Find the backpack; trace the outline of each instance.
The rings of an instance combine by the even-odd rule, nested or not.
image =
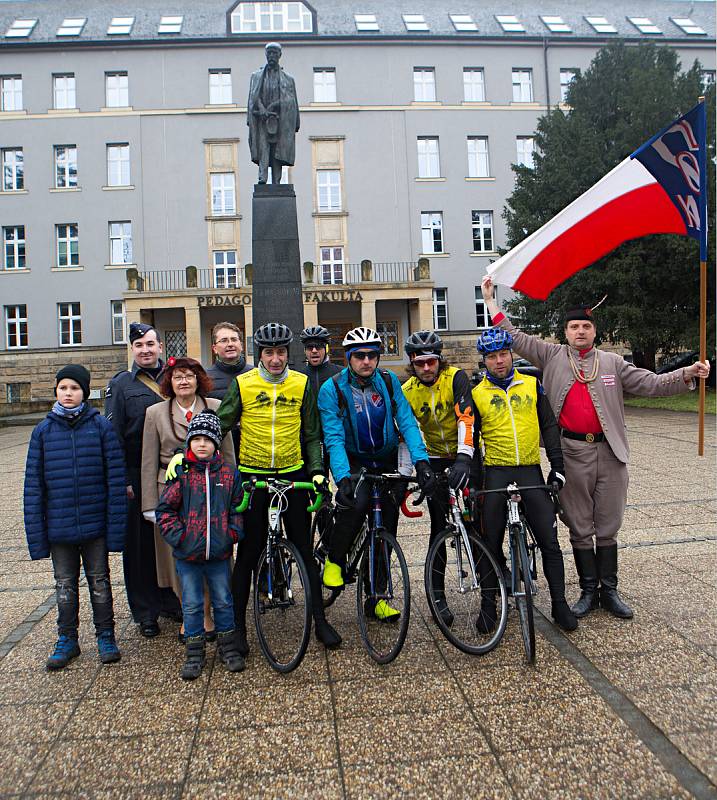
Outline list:
[[[386,385],[391,403],[391,408],[392,416],[395,422],[397,407],[394,397],[394,388],[390,371],[379,367],[377,370],[384,380]],[[346,400],[339,386],[339,378],[342,373],[340,372],[332,376],[331,380],[333,381],[337,397],[339,415],[344,417],[346,406]]]

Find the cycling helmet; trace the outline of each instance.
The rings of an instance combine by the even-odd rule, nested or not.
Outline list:
[[[422,330],[413,333],[407,339],[405,343],[405,349],[406,353],[418,356],[440,356],[443,348],[443,341],[437,333],[427,330]]]
[[[347,353],[356,349],[376,349],[380,351],[383,343],[378,333],[370,328],[361,326],[350,330],[344,338],[342,345]]]
[[[330,338],[329,331],[324,327],[320,325],[308,326],[302,330],[299,336],[301,342],[305,345],[309,343],[316,342],[323,344],[328,345]]]
[[[500,328],[491,328],[482,332],[477,341],[476,345],[478,352],[484,355],[506,349],[511,351],[513,344],[513,338],[510,333]]]
[[[288,346],[293,340],[293,333],[287,326],[281,323],[271,322],[258,327],[253,337],[254,345],[260,349],[264,347],[275,347]]]

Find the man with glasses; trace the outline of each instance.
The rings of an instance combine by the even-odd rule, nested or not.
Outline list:
[[[379,334],[371,328],[359,327],[348,332],[343,341],[348,366],[321,387],[318,401],[324,435],[324,443],[329,455],[332,474],[338,486],[334,527],[323,576],[324,586],[340,589],[344,584],[343,570],[347,553],[366,517],[370,502],[369,484],[362,483],[355,497],[356,482],[352,475],[364,466],[379,472],[396,472],[399,434],[403,437],[415,466],[419,484],[428,496],[435,490],[435,477],[429,465],[428,454],[415,418],[395,374],[378,368],[382,343]],[[382,496],[383,521],[387,530],[396,535],[398,520],[398,506],[387,489]],[[379,620],[389,620],[400,613],[381,599],[371,611]]]
[[[328,351],[330,336],[329,331],[323,326],[317,325],[304,328],[300,334],[300,339],[304,347],[306,359],[306,365],[296,370],[307,375],[316,395],[325,381],[341,371],[341,367],[331,362],[328,355]]]

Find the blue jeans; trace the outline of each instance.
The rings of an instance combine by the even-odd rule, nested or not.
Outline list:
[[[230,559],[216,560],[205,562],[191,562],[181,559],[175,559],[176,570],[181,582],[182,590],[182,607],[186,637],[198,636],[204,634],[204,585],[205,579],[209,590],[215,625],[217,633],[225,633],[234,629],[234,614],[231,587]]]

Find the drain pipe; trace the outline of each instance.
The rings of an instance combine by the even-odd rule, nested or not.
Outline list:
[[[550,110],[551,103],[550,100],[549,76],[548,74],[548,59],[547,55],[548,41],[546,37],[543,37],[543,53],[544,69],[546,92],[546,103],[549,112]]]

